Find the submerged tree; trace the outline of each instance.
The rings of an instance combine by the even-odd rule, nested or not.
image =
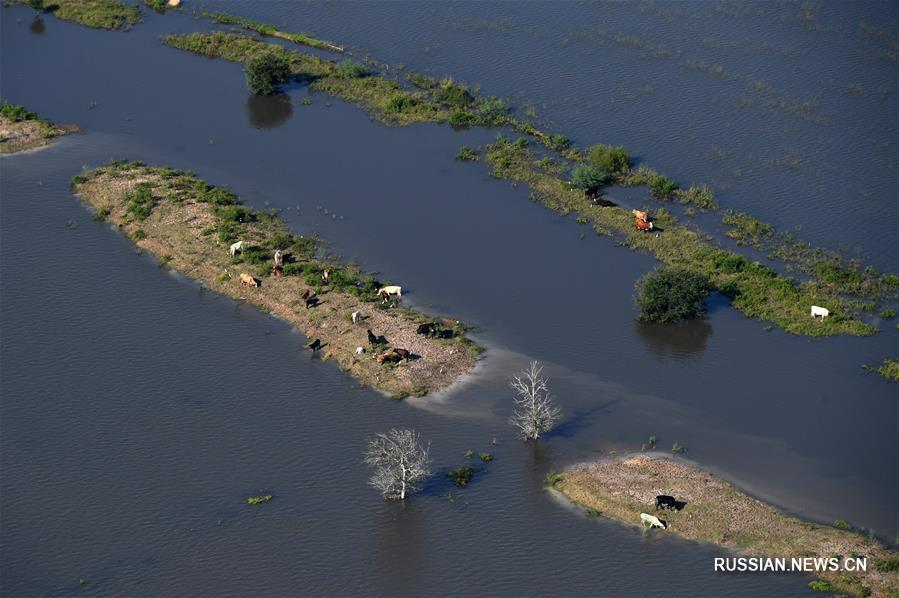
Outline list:
[[[290,78],[291,74],[290,64],[283,56],[275,52],[264,52],[251,58],[248,63],[245,71],[247,83],[251,92],[256,95],[272,95],[280,92],[280,85],[287,82]]]
[[[407,494],[420,490],[420,482],[430,475],[430,467],[429,444],[426,446],[421,443],[419,435],[413,429],[392,429],[388,432],[376,434],[368,440],[363,462],[376,468],[368,483],[380,491],[386,499],[405,499]]]
[[[527,369],[513,379],[510,384],[516,395],[515,400],[515,409],[509,422],[519,428],[521,438],[526,441],[539,439],[540,434],[547,432],[554,428],[561,416],[561,409],[555,405],[548,388],[548,380],[543,374],[543,367],[534,360]]]

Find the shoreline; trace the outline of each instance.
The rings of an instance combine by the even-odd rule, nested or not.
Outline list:
[[[33,113],[27,113],[29,117],[18,120],[0,115],[0,155],[12,155],[36,150],[51,145],[56,138],[82,131],[76,124],[56,124],[39,118]]]
[[[467,327],[454,320],[432,317],[394,301],[384,305],[376,291],[383,283],[353,265],[330,260],[322,254],[317,239],[290,235],[285,223],[273,214],[258,212],[242,206],[234,195],[224,189],[210,186],[189,172],[137,163],[116,163],[73,177],[72,186],[77,195],[96,210],[96,218],[115,225],[143,250],[157,258],[158,264],[199,282],[211,290],[252,305],[291,324],[310,341],[320,339],[322,359],[332,359],[364,385],[374,388],[394,398],[420,396],[449,387],[473,370],[483,349],[463,335]],[[394,364],[376,362],[375,355],[401,348],[411,352],[411,357]],[[418,334],[418,325],[436,321],[446,338]],[[285,256],[281,275],[273,272],[274,249],[281,249]],[[366,332],[370,329],[377,336],[385,336],[388,344],[371,347]],[[231,257],[228,247],[237,240],[244,241],[243,249]],[[242,285],[241,274],[258,282],[258,287]],[[365,317],[362,322],[352,323],[351,313],[360,311]],[[316,301],[307,308],[302,294],[307,291]],[[362,347],[365,353],[357,354],[356,347]],[[321,277],[328,270],[328,283]]]
[[[593,462],[576,464],[562,472],[547,475],[547,485],[590,513],[633,526],[640,526],[640,512],[666,519],[669,528],[652,533],[671,533],[683,539],[724,547],[740,556],[781,558],[828,557],[868,557],[867,572],[829,571],[814,573],[821,581],[812,581],[809,587],[829,592],[847,592],[858,595],[891,596],[899,592],[899,555],[878,542],[844,527],[834,527],[800,520],[752,496],[731,483],[689,461],[671,456],[633,453],[606,457]],[[682,505],[679,510],[655,510],[656,495],[673,495]]]

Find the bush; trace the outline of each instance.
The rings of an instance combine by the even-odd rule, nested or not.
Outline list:
[[[887,309],[882,310],[881,315],[880,313],[881,318],[886,319],[892,319],[896,317],[896,313],[895,310],[887,308]]]
[[[663,267],[648,274],[638,281],[636,303],[640,310],[639,320],[644,322],[671,323],[696,317],[702,313],[706,296],[713,288],[705,275],[683,268]]]
[[[589,162],[598,168],[606,172],[613,173],[627,173],[630,168],[630,157],[622,146],[615,147],[607,145],[597,145],[590,148],[588,156]]]
[[[833,522],[833,527],[837,529],[848,530],[852,528],[851,524],[845,520],[840,519]]]
[[[335,76],[348,79],[362,78],[370,75],[370,71],[364,66],[350,60],[345,60],[339,63],[338,63],[335,69]]]
[[[131,214],[136,220],[143,221],[149,216],[156,204],[156,200],[151,193],[151,186],[147,183],[141,183],[135,186],[134,192],[127,192],[125,195],[126,209],[127,213]]]
[[[657,175],[650,181],[650,191],[653,197],[660,200],[670,200],[674,195],[678,188],[676,183],[669,178],[663,175]]]
[[[387,101],[386,108],[388,111],[395,112],[404,112],[415,107],[417,102],[413,97],[406,95],[398,95],[393,97],[392,97]]]
[[[462,146],[460,150],[456,157],[458,160],[467,161],[474,161],[478,160],[478,155],[476,150],[466,146]]]
[[[440,88],[435,97],[436,100],[445,104],[462,108],[468,107],[472,102],[474,98],[465,86],[453,82],[451,78],[441,82]]]
[[[714,197],[713,193],[708,185],[692,185],[686,190],[677,190],[676,194],[679,198],[680,202],[684,204],[691,204],[702,209],[706,209],[713,210],[718,208],[718,204]]]
[[[502,100],[497,98],[481,99],[480,106],[480,114],[482,119],[487,122],[495,122],[504,119],[508,111],[508,105]]]
[[[604,185],[609,181],[609,176],[607,172],[591,164],[583,164],[575,167],[571,172],[571,184],[576,187],[587,190],[595,189]]]
[[[837,588],[832,583],[821,580],[814,580],[808,583],[808,587],[813,590],[828,593],[833,593],[837,591]]]
[[[566,149],[572,144],[570,138],[563,134],[557,134],[553,135],[550,141],[553,148],[559,151]]]
[[[245,207],[237,205],[228,205],[218,209],[216,212],[219,218],[225,222],[243,223],[254,220],[253,215]]]
[[[463,487],[468,484],[475,473],[474,468],[467,466],[463,466],[446,474],[446,477],[451,478],[456,486]]]
[[[253,94],[262,96],[273,95],[280,91],[280,85],[285,83],[291,78],[291,71],[289,63],[283,55],[271,51],[261,53],[249,59],[245,72],[248,87]]]
[[[475,118],[473,114],[461,108],[456,108],[450,113],[449,122],[453,127],[465,127],[469,126],[474,122]]]
[[[27,111],[24,107],[4,102],[5,103],[0,104],[0,115],[13,121],[18,122],[26,120],[32,120],[37,119],[37,114],[33,112]]]

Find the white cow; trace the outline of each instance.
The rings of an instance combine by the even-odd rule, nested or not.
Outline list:
[[[351,315],[353,324],[355,324],[363,319],[363,315],[358,311],[354,311]]]
[[[663,521],[652,515],[645,513],[640,513],[641,522],[641,526],[645,528],[648,523],[650,528],[657,527],[663,529],[667,529],[667,523]]]
[[[283,265],[283,255],[282,251],[280,249],[276,250],[276,251],[274,255],[274,265],[278,267],[282,267]]]
[[[239,241],[229,246],[229,254],[232,258],[239,252],[243,250],[244,243],[243,241]]]
[[[394,286],[386,286],[379,289],[377,294],[384,299],[385,303],[391,296],[402,297],[402,287],[398,286]]]
[[[812,305],[810,313],[813,318],[819,316],[825,318],[831,314],[829,310],[823,307]]]
[[[364,354],[365,353],[365,349],[362,347],[360,346],[356,348],[355,353],[358,355]]]

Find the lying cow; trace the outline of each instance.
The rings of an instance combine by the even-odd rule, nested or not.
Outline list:
[[[284,275],[283,268],[280,266],[276,265],[272,270],[272,275],[276,277],[283,277]]]
[[[245,273],[240,273],[240,279],[241,285],[243,285],[255,287],[259,288],[259,281],[249,274]]]
[[[812,305],[810,311],[811,317],[815,318],[820,316],[823,319],[830,315],[830,311],[823,307]]]
[[[401,355],[391,351],[380,354],[375,355],[375,358],[378,363],[399,363],[402,359]]]
[[[377,295],[382,298],[385,303],[392,297],[402,298],[402,287],[396,286],[390,285],[392,286],[385,286],[378,290]]]
[[[654,227],[653,223],[649,221],[640,219],[635,219],[635,225],[638,230],[645,231],[653,231]]]
[[[657,495],[656,498],[656,509],[657,511],[662,508],[671,509],[677,509],[677,503],[676,499],[672,496],[666,495]]]
[[[394,348],[392,351],[402,359],[406,359],[407,360],[411,359],[412,355],[411,351],[401,348]]]
[[[229,254],[232,258],[239,252],[241,252],[244,246],[244,241],[238,241],[238,242],[231,244],[229,248]]]
[[[666,521],[660,519],[652,515],[644,513],[640,513],[641,522],[641,526],[645,528],[648,523],[650,529],[657,527],[663,529],[667,529],[667,525]]]

